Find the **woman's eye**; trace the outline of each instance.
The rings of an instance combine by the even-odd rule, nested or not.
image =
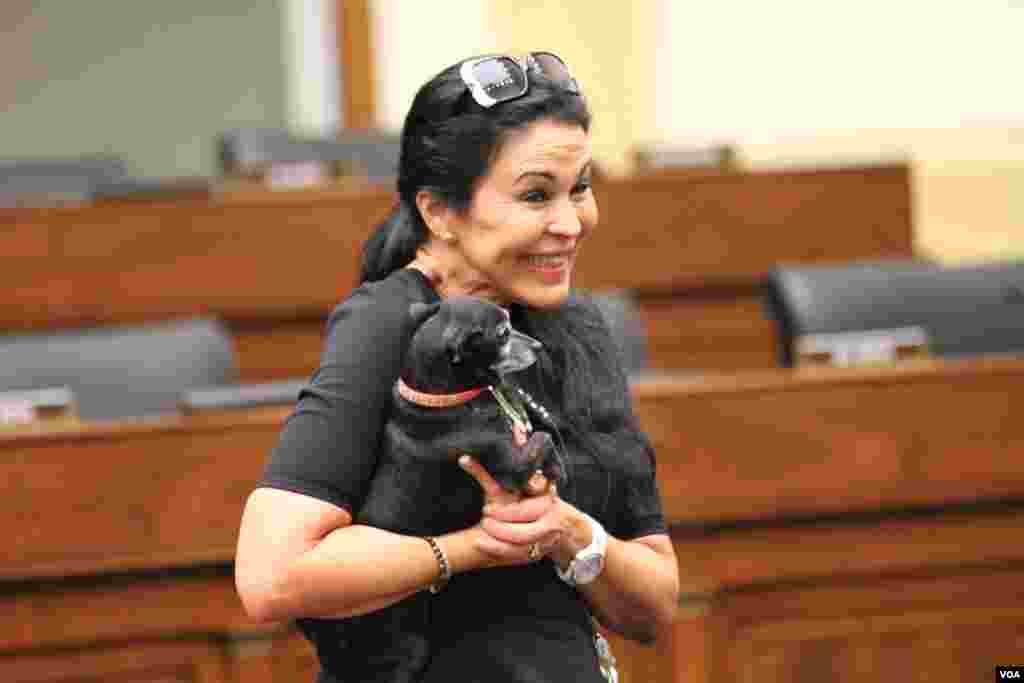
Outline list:
[[[580,181],[572,190],[572,195],[578,195],[582,194],[591,189],[591,182],[588,180],[584,181]]]
[[[525,202],[536,203],[547,201],[549,197],[548,193],[544,190],[533,190],[524,194],[522,198]]]

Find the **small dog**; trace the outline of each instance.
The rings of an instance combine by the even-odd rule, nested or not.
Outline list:
[[[550,425],[548,413],[518,387],[510,376],[534,364],[541,343],[511,328],[508,312],[498,305],[473,296],[451,297],[435,304],[413,304],[409,311],[415,328],[400,377],[393,390],[394,410],[386,426],[381,458],[366,500],[357,518],[364,523],[402,533],[418,535],[438,535],[459,529],[475,522],[466,518],[480,511],[473,494],[479,496],[478,486],[466,487],[466,476],[455,464],[463,454],[473,455],[505,490],[524,492],[533,473],[539,471],[556,484],[565,480],[565,470],[549,431],[531,431],[532,421]]]
[[[357,522],[409,535],[436,536],[469,527],[480,519],[482,496],[479,486],[456,465],[458,457],[470,454],[507,490],[524,492],[532,475],[539,470],[550,482],[563,483],[567,474],[549,431],[532,431],[532,421],[555,428],[546,410],[515,385],[511,376],[535,363],[541,343],[511,328],[508,311],[481,298],[452,297],[435,304],[413,304],[409,311],[415,328],[400,377],[393,390],[394,409],[385,429],[380,459],[366,498],[356,516]],[[430,658],[430,593],[422,591],[384,609],[348,619],[353,628],[346,630],[346,639],[374,681],[400,682],[417,680]]]

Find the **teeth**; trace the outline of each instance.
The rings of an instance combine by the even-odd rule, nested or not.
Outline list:
[[[562,265],[566,262],[567,258],[561,255],[532,255],[527,257],[527,261],[534,265],[550,267],[557,267]]]

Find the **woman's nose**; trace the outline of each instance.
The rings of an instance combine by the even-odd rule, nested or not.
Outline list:
[[[557,214],[552,222],[548,225],[548,231],[553,234],[565,237],[576,237],[580,235],[583,229],[583,225],[580,209],[572,201],[561,203]]]

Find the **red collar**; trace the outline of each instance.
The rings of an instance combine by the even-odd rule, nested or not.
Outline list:
[[[406,400],[414,404],[426,407],[440,408],[453,407],[463,404],[475,398],[485,390],[481,387],[451,394],[432,394],[421,392],[407,385],[400,377],[397,384],[398,394]]]

